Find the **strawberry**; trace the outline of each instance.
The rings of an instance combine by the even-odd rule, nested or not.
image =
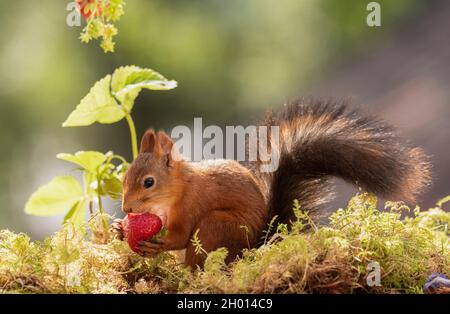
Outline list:
[[[132,250],[138,253],[143,253],[139,248],[139,243],[150,239],[157,234],[162,228],[162,223],[161,219],[157,216],[153,214],[149,213],[137,214],[129,213],[123,222],[124,229],[124,233],[129,245]]]
[[[85,19],[89,19],[92,15],[93,8],[96,0],[76,0],[76,3],[81,14]],[[96,17],[100,16],[102,13],[102,9],[100,4],[101,0],[99,0],[98,5],[97,3]]]

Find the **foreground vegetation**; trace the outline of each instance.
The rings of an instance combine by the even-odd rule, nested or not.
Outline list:
[[[113,240],[103,243],[92,233],[78,231],[70,224],[66,224],[61,231],[41,242],[32,242],[26,234],[16,234],[6,230],[0,232],[0,291],[6,293],[238,293],[246,292],[253,293],[423,293],[422,287],[428,276],[435,272],[450,276],[450,247],[449,236],[450,214],[441,208],[449,198],[438,203],[435,208],[420,212],[418,208],[411,211],[407,218],[401,219],[402,214],[411,210],[401,203],[386,203],[386,211],[378,211],[376,198],[366,193],[353,198],[345,209],[340,209],[332,215],[327,226],[316,226],[297,204],[293,207],[297,218],[291,226],[270,224],[271,235],[264,238],[264,245],[256,249],[246,251],[241,259],[228,266],[224,264],[226,249],[220,249],[209,254],[204,269],[191,271],[178,262],[174,254],[166,252],[155,258],[143,258],[132,252],[124,242]],[[366,278],[370,270],[367,265],[374,261],[379,263],[381,271],[381,285],[369,287]],[[197,244],[202,255],[201,243]]]

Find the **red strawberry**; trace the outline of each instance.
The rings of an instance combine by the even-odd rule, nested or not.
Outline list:
[[[96,0],[76,0],[76,3],[80,12],[85,19],[89,19],[93,13],[91,9],[93,8],[91,7],[93,6],[89,5],[95,3]],[[100,16],[102,13],[101,7],[99,3],[97,7],[96,17]]]
[[[132,250],[138,253],[143,253],[139,248],[139,242],[151,239],[154,236],[160,231],[162,227],[162,223],[161,219],[157,216],[153,214],[149,213],[137,214],[129,213],[123,222],[124,229],[124,233],[127,239],[129,245]]]

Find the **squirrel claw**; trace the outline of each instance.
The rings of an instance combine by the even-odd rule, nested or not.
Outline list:
[[[153,238],[149,240],[150,243],[157,244],[164,244],[164,240],[160,238]]]
[[[143,252],[143,256],[147,257],[150,256],[154,256],[163,251],[164,249],[164,244],[162,240],[158,243],[154,243],[149,241],[143,241],[139,242],[139,249]]]
[[[123,229],[122,220],[120,219],[116,219],[111,225],[110,232],[114,234],[114,235],[117,239],[122,240],[125,238]]]

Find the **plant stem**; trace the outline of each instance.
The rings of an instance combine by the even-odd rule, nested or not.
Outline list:
[[[90,200],[89,201],[89,208],[90,216],[91,218],[94,214],[93,209],[93,203],[92,199]]]
[[[100,196],[97,191],[97,201],[98,203],[100,215],[101,213],[103,216],[104,212],[102,202],[101,196]]]
[[[97,195],[99,211],[101,215],[101,218],[103,226],[105,233],[109,228],[108,221],[104,214],[104,211],[102,202],[102,198],[100,192],[100,178],[97,178],[98,185],[97,190]]]
[[[122,156],[118,155],[114,155],[112,159],[115,159],[120,160],[123,164],[127,164],[128,163]]]
[[[138,154],[138,148],[136,130],[135,125],[132,118],[130,114],[128,114],[127,113],[126,118],[130,131],[131,138],[132,150],[133,160],[137,158]]]
[[[132,152],[133,160],[137,158],[138,154],[138,150],[137,137],[135,125],[130,113],[118,98],[114,92],[112,91],[112,87],[110,82],[110,94],[114,99],[119,107],[121,107],[125,114],[125,117],[127,121],[130,131],[132,148]]]

